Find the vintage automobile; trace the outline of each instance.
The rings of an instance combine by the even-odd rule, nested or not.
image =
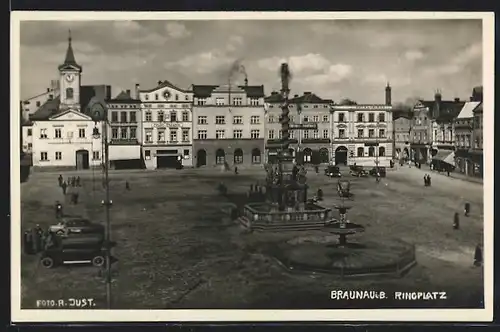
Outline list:
[[[370,175],[372,176],[376,176],[378,171],[379,175],[380,173],[380,177],[386,177],[386,168],[384,167],[373,167],[369,172]]]
[[[367,177],[368,175],[368,174],[364,169],[362,166],[351,166],[350,168],[350,172],[351,176],[360,177]]]
[[[58,235],[68,235],[72,233],[104,233],[104,226],[100,224],[93,223],[87,219],[80,217],[65,217],[57,224],[49,227],[49,232],[54,233]]]
[[[342,175],[340,171],[339,167],[331,165],[330,165],[326,167],[324,171],[326,176],[338,178],[342,177]]]
[[[40,262],[42,266],[48,269],[66,264],[91,264],[98,267],[103,266],[105,262],[106,252],[104,245],[104,237],[98,234],[89,234],[71,237],[59,237],[52,233],[46,238],[45,248],[42,252],[40,259]]]

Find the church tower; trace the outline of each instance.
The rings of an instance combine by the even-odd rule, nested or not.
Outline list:
[[[60,75],[60,94],[61,108],[67,108],[74,109],[81,112],[80,103],[80,93],[81,79],[82,67],[76,63],[74,53],[72,47],[71,31],[69,31],[68,44],[64,63],[58,67]]]
[[[388,81],[386,88],[385,89],[385,104],[389,106],[392,105],[392,89]]]

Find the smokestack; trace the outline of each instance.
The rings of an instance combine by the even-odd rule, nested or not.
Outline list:
[[[139,97],[140,85],[141,84],[137,83],[135,85],[135,99],[139,100],[140,99]]]
[[[47,92],[50,92],[51,89],[49,88],[47,88]]]
[[[129,89],[127,89],[126,92],[127,95],[130,96],[131,96],[131,90]]]
[[[442,98],[442,96],[439,90],[437,92],[436,90],[435,97],[435,101],[437,102],[441,102]]]
[[[244,82],[245,86],[248,86],[248,79],[249,78],[245,77]]]
[[[385,89],[385,104],[389,106],[392,104],[392,89],[388,81],[386,88]]]

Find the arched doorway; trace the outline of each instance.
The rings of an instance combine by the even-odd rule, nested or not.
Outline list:
[[[321,148],[319,151],[320,159],[320,163],[329,163],[329,152],[327,148]]]
[[[303,162],[306,163],[311,163],[312,159],[312,155],[313,153],[311,149],[309,148],[307,148],[303,150]]]
[[[225,151],[223,149],[220,149],[216,150],[216,163],[217,165],[221,165],[225,163]]]
[[[78,170],[85,169],[89,169],[89,154],[88,150],[84,150],[82,149],[77,151],[76,152],[76,169]]]
[[[384,157],[385,155],[385,147],[379,147],[379,152],[378,156],[380,157]]]
[[[335,153],[335,164],[337,165],[342,164],[346,165],[347,163],[347,157],[348,151],[347,147],[343,146],[340,146],[336,148]]]
[[[203,149],[201,149],[197,151],[197,158],[196,167],[198,167],[205,166],[207,162],[207,154],[205,150]]]
[[[375,148],[372,146],[370,146],[368,150],[368,156],[370,157],[374,157],[375,155]]]
[[[251,153],[252,159],[252,164],[261,164],[261,153],[260,149],[256,148],[254,148]]]
[[[242,164],[243,162],[243,153],[242,149],[239,148],[234,151],[234,164]]]

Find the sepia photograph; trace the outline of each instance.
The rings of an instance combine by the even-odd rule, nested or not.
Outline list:
[[[379,320],[485,321],[493,319],[493,102],[494,16],[490,13],[278,13],[13,12],[11,45],[12,285],[12,321],[294,321]]]

